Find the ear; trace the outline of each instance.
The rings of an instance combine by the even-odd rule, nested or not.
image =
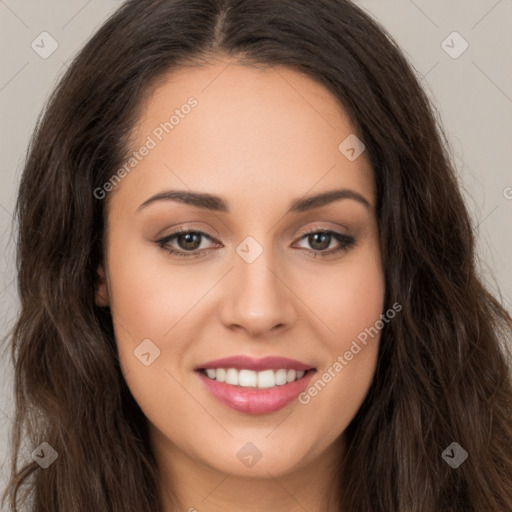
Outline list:
[[[104,269],[102,265],[100,265],[97,270],[96,292],[95,299],[96,305],[101,307],[105,307],[109,306],[110,302],[108,292],[107,283],[106,285],[105,273]]]

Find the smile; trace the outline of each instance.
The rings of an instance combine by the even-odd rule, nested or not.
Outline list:
[[[285,369],[256,371],[244,369],[239,370],[231,368],[219,368],[215,369],[201,369],[195,371],[211,396],[231,409],[242,413],[255,415],[275,412],[297,400],[299,394],[307,388],[312,377],[316,373],[316,369],[302,370]]]
[[[225,383],[233,386],[263,388],[272,388],[290,383],[302,378],[305,374],[305,370],[285,369],[274,370],[270,369],[258,372],[247,369],[238,370],[234,368],[218,368],[212,369],[202,370],[210,379]]]

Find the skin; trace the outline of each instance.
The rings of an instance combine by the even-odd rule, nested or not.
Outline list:
[[[306,406],[295,401],[273,414],[251,415],[234,411],[211,396],[192,368],[205,361],[241,354],[257,357],[277,355],[296,359],[317,368],[317,377],[331,367],[365,328],[373,326],[383,312],[385,290],[375,209],[376,193],[373,172],[365,154],[350,162],[337,146],[356,129],[333,95],[312,79],[286,68],[252,67],[222,58],[201,67],[187,67],[174,72],[151,94],[133,131],[132,151],[141,147],[155,128],[192,95],[199,103],[115,188],[108,200],[106,263],[98,269],[97,305],[110,306],[114,322],[117,346],[125,380],[149,422],[151,442],[160,470],[162,498],[166,512],[173,511],[166,495],[172,487],[186,510],[213,511],[326,511],[326,499],[339,500],[330,482],[346,448],[344,432],[363,401],[375,372],[380,335],[373,338]],[[173,201],[157,201],[138,211],[138,207],[154,194],[170,189],[206,192],[224,197],[231,211],[214,212]],[[349,198],[310,211],[286,214],[292,200],[338,188],[352,189],[368,199],[369,207]],[[196,240],[196,254],[206,248],[201,257],[184,258],[172,255],[154,243],[182,226],[210,235]],[[354,237],[357,245],[323,258],[320,254],[341,246],[335,237],[323,244],[303,234],[312,228],[330,230]],[[161,350],[160,355],[147,367],[134,356],[134,349],[147,338]],[[264,250],[256,260],[248,264],[235,250],[250,235]],[[262,453],[261,459],[249,469],[236,455],[250,441]],[[178,237],[167,245],[179,251],[191,251],[186,239]]]

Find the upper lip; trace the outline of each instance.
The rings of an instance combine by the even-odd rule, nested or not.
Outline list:
[[[314,368],[299,361],[283,357],[275,356],[269,356],[258,359],[243,355],[233,356],[210,361],[197,365],[194,370],[222,368],[248,369],[255,371],[262,371],[270,369],[276,370],[281,369],[308,370]]]

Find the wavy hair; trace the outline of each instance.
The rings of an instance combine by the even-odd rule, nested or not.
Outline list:
[[[38,119],[28,150],[16,202],[18,292],[22,308],[8,337],[15,374],[15,416],[11,434],[11,475],[3,498],[14,512],[30,497],[31,511],[161,512],[156,464],[148,442],[147,420],[128,389],[120,369],[110,311],[94,304],[98,267],[103,261],[107,201],[98,200],[92,192],[106,183],[127,158],[128,140],[146,99],[167,74],[189,65],[199,66],[218,56],[230,56],[243,65],[287,66],[322,84],[345,108],[365,145],[376,179],[379,232],[386,287],[385,308],[398,301],[404,310],[382,330],[377,367],[369,392],[347,429],[348,451],[337,469],[336,480],[346,512],[457,512],[512,511],[512,388],[510,343],[512,324],[510,315],[486,287],[477,267],[475,229],[462,197],[448,143],[436,111],[397,44],[378,22],[349,0],[131,0],[123,3],[87,42],[59,82]],[[28,455],[44,441],[60,454],[46,470]],[[455,470],[440,455],[455,440],[470,456]]]

